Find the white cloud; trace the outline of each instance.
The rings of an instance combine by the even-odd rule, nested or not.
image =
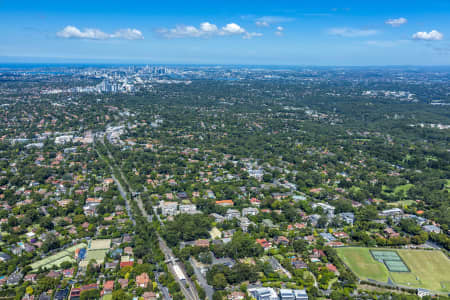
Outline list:
[[[109,35],[97,29],[93,29],[87,28],[83,31],[79,30],[77,27],[73,26],[67,26],[62,30],[58,32],[57,31],[57,36],[63,38],[69,38],[90,39],[95,39],[97,40],[108,39]]]
[[[268,27],[271,25],[266,21],[257,21],[259,20],[255,21],[256,26],[261,27]]]
[[[262,33],[254,32],[245,32],[245,34],[243,36],[244,39],[250,39],[254,37],[260,37],[264,35]]]
[[[207,32],[214,33],[218,31],[218,29],[216,25],[208,22],[204,22],[200,24],[200,29],[205,32]]]
[[[393,27],[397,27],[399,26],[407,23],[407,19],[402,17],[395,19],[389,19],[385,21],[385,24],[391,25]]]
[[[88,28],[81,30],[74,26],[69,25],[62,30],[56,33],[57,36],[61,38],[86,39],[97,40],[104,40],[111,39],[115,38],[120,39],[134,40],[143,39],[143,36],[140,30],[134,29],[126,28],[128,29],[121,29],[112,34],[106,33],[98,29]]]
[[[141,31],[140,31],[136,29],[132,29],[128,28],[129,29],[122,29],[115,32],[115,33],[111,35],[110,34],[111,38],[117,38],[121,39],[134,40],[143,39],[143,35],[142,35]]]
[[[193,26],[188,26],[178,25],[174,28],[170,29],[166,29],[164,28],[157,31],[163,36],[167,38],[179,38],[194,37],[198,37],[205,36],[207,33],[198,29],[197,28]]]
[[[434,41],[438,41],[443,39],[443,34],[436,30],[433,30],[429,32],[418,32],[414,34],[413,34],[412,38],[418,40]]]
[[[374,35],[378,33],[378,31],[377,30],[369,29],[363,29],[365,30],[360,29],[356,29],[352,28],[343,27],[341,28],[333,28],[328,31],[329,34],[344,37],[365,37]]]
[[[226,34],[230,35],[241,34],[246,32],[243,28],[238,25],[234,23],[230,23],[223,27],[222,28],[222,34]]]
[[[198,28],[194,26],[188,25],[179,25],[174,28],[169,29],[165,28],[159,29],[157,32],[162,36],[169,39],[176,38],[209,38],[215,36],[222,36],[239,35],[245,39],[249,39],[253,37],[258,37],[263,35],[261,33],[253,32],[248,32],[243,28],[239,25],[235,23],[231,23],[227,24],[220,29],[214,24],[207,22],[202,22]]]
[[[273,24],[283,23],[288,22],[290,22],[294,20],[293,18],[276,16],[262,16],[264,17],[260,17],[255,20],[255,24],[260,27],[268,27]]]
[[[277,32],[276,30],[275,35],[280,36],[282,36],[283,35],[284,27],[280,26],[277,26],[276,28]]]

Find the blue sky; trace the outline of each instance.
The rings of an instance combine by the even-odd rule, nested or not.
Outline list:
[[[88,62],[210,64],[311,65],[450,65],[450,1],[442,0],[338,1],[317,0],[313,1],[254,1],[250,0],[232,1],[137,1],[133,0],[111,1],[96,0],[86,1],[0,1],[0,62]]]

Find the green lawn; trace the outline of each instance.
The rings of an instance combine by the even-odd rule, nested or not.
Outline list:
[[[59,266],[61,263],[65,261],[74,262],[74,253],[77,248],[84,248],[88,245],[81,243],[70,247],[55,254],[30,264],[30,266],[33,270],[34,271],[44,266],[48,268],[55,266]]]
[[[399,195],[403,195],[403,197],[406,197],[407,195],[408,190],[412,188],[415,185],[411,184],[407,184],[403,185],[400,185],[395,187],[392,191],[393,192],[389,192],[386,190],[390,190],[387,186],[383,185],[382,188],[382,193],[386,195],[392,195],[396,194]]]
[[[98,263],[103,263],[106,256],[106,252],[107,254],[108,250],[88,250],[87,253],[85,260],[89,262],[90,260],[94,260]]]
[[[414,250],[400,250],[399,253],[401,257],[408,266],[411,271],[420,282],[420,284],[431,290],[445,292],[450,292],[450,260],[440,251]],[[410,282],[407,276],[394,279],[397,283],[407,285],[407,283],[411,283],[411,285],[418,287],[417,281],[412,283]]]
[[[415,288],[423,288],[439,292],[450,293],[450,260],[440,251],[417,250],[401,249],[395,250],[400,256],[409,268],[411,272],[389,272],[383,263],[375,261],[369,251],[370,248],[354,247],[342,248],[337,249],[338,255],[349,268],[361,279],[373,279],[382,282],[387,282],[388,278],[400,285],[409,286]],[[382,250],[379,248],[372,248],[376,250]],[[384,249],[392,251],[394,249]]]
[[[396,202],[391,202],[387,203],[388,206],[403,207],[406,205],[407,206],[409,206],[415,203],[415,201],[413,200],[404,200]]]
[[[382,282],[387,282],[389,273],[385,265],[375,260],[370,253],[368,248],[352,247],[345,247],[341,248],[337,248],[338,255],[349,268],[361,279],[373,279]]]

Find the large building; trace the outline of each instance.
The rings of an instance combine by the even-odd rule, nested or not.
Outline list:
[[[305,290],[280,289],[278,296],[276,292],[273,288],[262,287],[260,288],[256,288],[248,289],[248,291],[255,299],[260,300],[308,300],[308,296]]]
[[[284,289],[280,289],[279,295],[281,300],[308,300],[308,296],[306,292],[306,290],[298,290]]]
[[[317,208],[318,207],[322,208],[322,210],[328,214],[328,215],[333,216],[334,214],[335,207],[332,206],[325,203],[313,203],[312,205],[313,209]]]
[[[167,216],[173,216],[177,214],[178,212],[178,204],[177,202],[161,201],[160,204],[162,215]]]
[[[199,211],[197,211],[196,206],[195,204],[181,204],[183,205],[179,205],[179,209],[180,213],[185,214],[191,214],[202,213]]]
[[[301,289],[303,290],[294,290],[295,300],[308,300],[308,296],[305,289]]]
[[[295,296],[292,290],[290,289],[280,289],[279,295],[281,300],[295,300]]]
[[[257,300],[279,300],[279,298],[274,289],[272,288],[257,288],[253,289],[248,289],[249,293]]]
[[[249,208],[243,208],[242,211],[242,215],[245,216],[250,215],[254,216],[252,215],[257,215],[259,212],[257,208],[251,207],[247,207]]]
[[[384,217],[399,215],[403,214],[403,210],[399,208],[394,208],[390,209],[384,210],[378,214],[381,216],[386,216]]]

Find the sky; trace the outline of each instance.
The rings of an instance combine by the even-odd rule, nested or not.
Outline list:
[[[189,1],[116,0],[38,1],[0,1],[0,62],[36,62],[61,63],[68,62],[184,64],[309,65],[357,66],[380,65],[450,65],[450,0],[357,0],[336,1],[326,0],[304,1],[229,0]]]

